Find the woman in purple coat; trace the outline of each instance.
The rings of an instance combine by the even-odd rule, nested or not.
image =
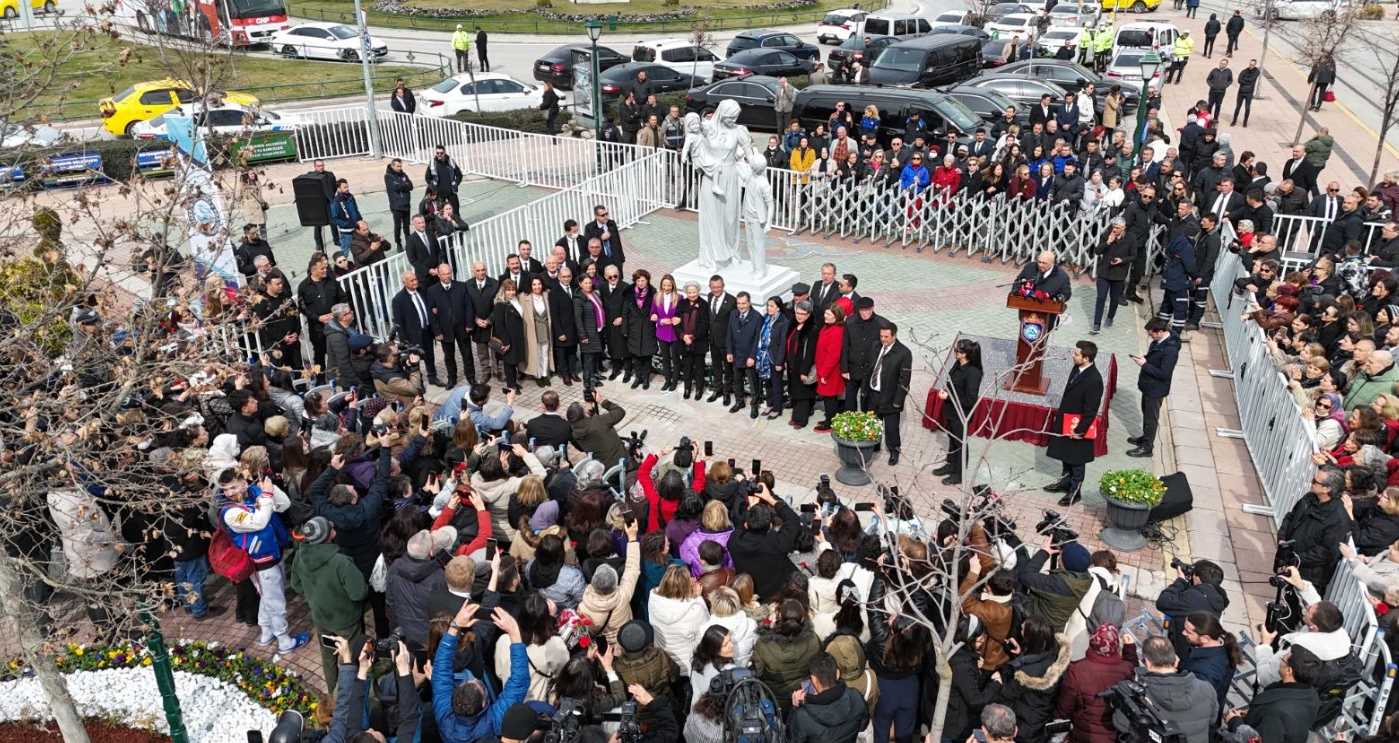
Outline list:
[[[666,380],[662,392],[676,389],[679,379],[681,344],[677,344],[679,333],[677,327],[682,320],[679,313],[679,305],[682,297],[677,290],[675,280],[670,274],[666,274],[660,280],[657,292],[652,303],[651,320],[655,323],[658,346],[657,353],[661,360],[663,372]]]
[[[726,548],[724,567],[733,568],[732,558],[727,552],[727,544],[733,532],[733,528],[727,509],[721,501],[711,500],[705,507],[700,520],[700,527],[691,533],[682,543],[680,549],[680,558],[689,568],[692,576],[699,577],[702,573],[699,549],[704,541],[713,541]]]

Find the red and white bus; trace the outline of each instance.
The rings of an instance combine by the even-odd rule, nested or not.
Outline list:
[[[143,32],[199,39],[226,46],[241,47],[265,45],[274,32],[291,27],[284,0],[117,0],[116,18],[138,28]]]

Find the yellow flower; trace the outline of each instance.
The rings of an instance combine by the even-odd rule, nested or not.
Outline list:
[[[152,666],[152,658],[148,656],[142,659],[142,666]]]
[[[73,654],[79,657],[83,656],[85,651],[81,646],[79,646],[73,649]]]

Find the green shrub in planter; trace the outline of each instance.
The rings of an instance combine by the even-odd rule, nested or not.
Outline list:
[[[873,412],[865,411],[849,411],[836,414],[832,420],[832,434],[839,439],[856,442],[879,441],[882,435],[882,422]]]
[[[1099,483],[1100,494],[1105,498],[1116,500],[1121,502],[1153,507],[1159,504],[1164,496],[1167,487],[1151,472],[1139,469],[1110,470],[1101,476]]]
[[[1356,16],[1361,20],[1383,20],[1385,15],[1385,10],[1379,3],[1371,3],[1363,6],[1356,11]]]
[[[532,133],[547,133],[545,112],[532,109],[524,109],[511,111],[475,113],[463,111],[455,115],[455,119],[465,122],[487,126],[497,127]]]

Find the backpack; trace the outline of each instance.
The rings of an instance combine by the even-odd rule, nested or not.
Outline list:
[[[785,727],[775,698],[767,686],[745,669],[740,673],[733,673],[731,679],[735,682],[730,691],[725,706],[723,725],[725,743],[783,743],[787,740]]]
[[[1313,724],[1314,730],[1327,725],[1340,714],[1347,691],[1365,679],[1365,667],[1362,661],[1352,652],[1340,658],[1319,663],[1313,676],[1311,684],[1316,690],[1320,701],[1316,719]]]
[[[247,580],[254,571],[254,565],[248,553],[234,544],[226,529],[220,527],[213,535],[207,554],[211,569],[217,574],[236,584]]]

